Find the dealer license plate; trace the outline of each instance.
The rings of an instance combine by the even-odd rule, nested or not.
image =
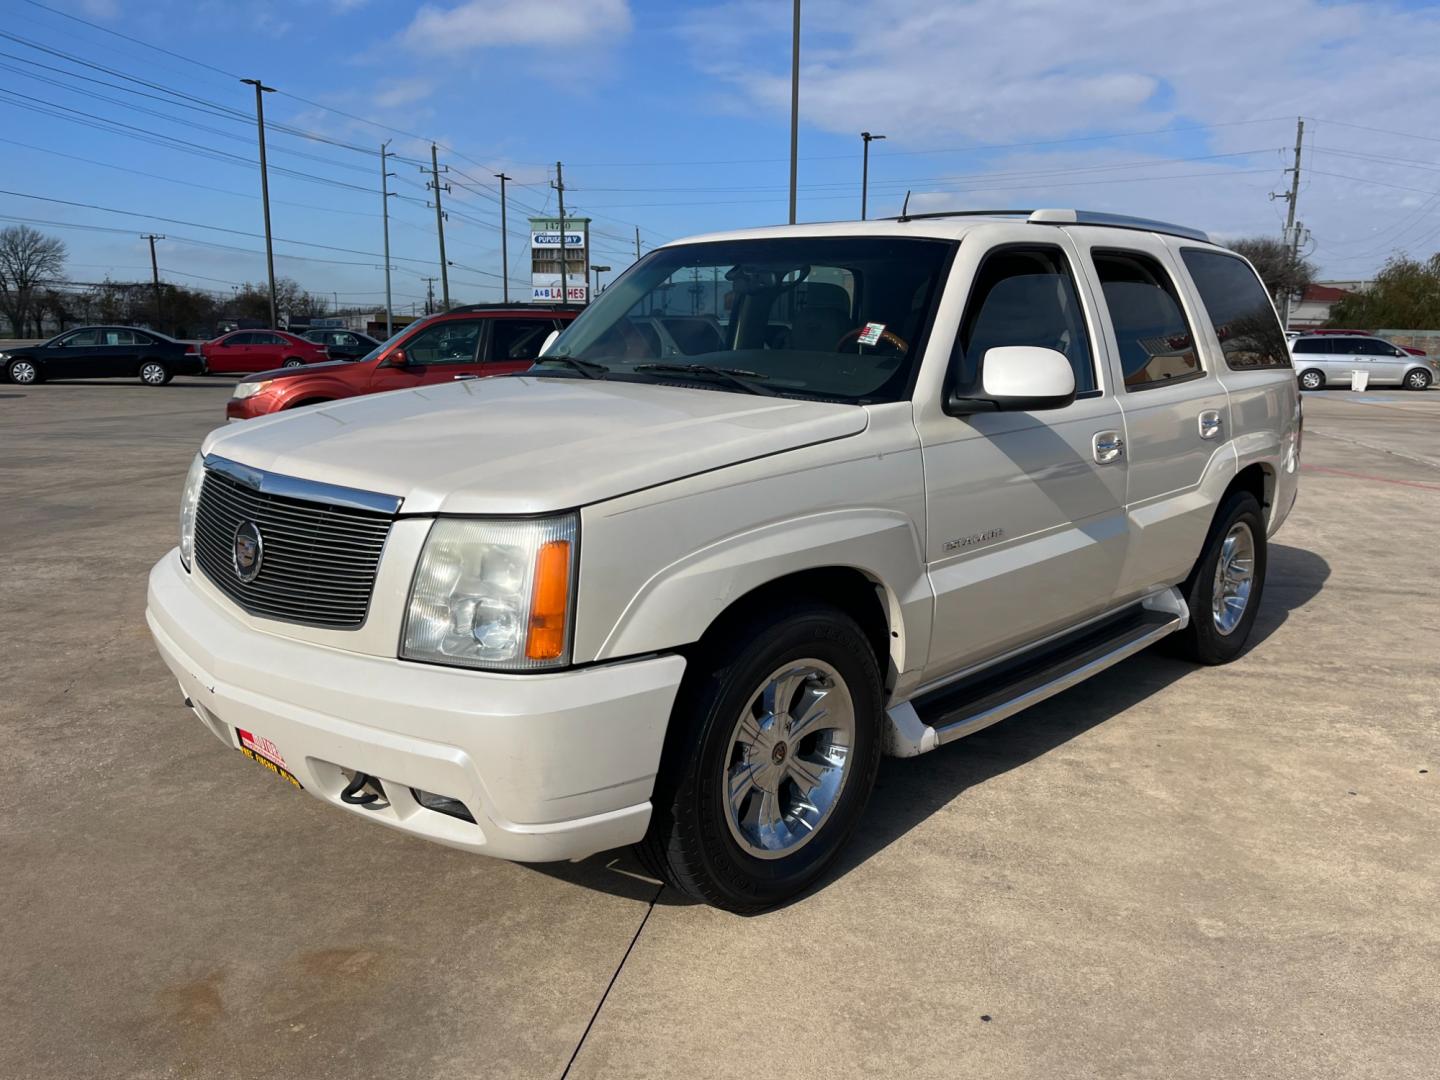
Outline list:
[[[287,767],[285,761],[278,748],[269,739],[254,734],[244,729],[236,728],[241,753],[251,760],[266,768],[297,788],[303,787]]]

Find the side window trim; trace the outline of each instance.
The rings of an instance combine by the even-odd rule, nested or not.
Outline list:
[[[1096,332],[1098,311],[1092,310],[1087,281],[1079,271],[1075,253],[1065,245],[1049,241],[1035,242],[1017,240],[994,243],[980,257],[969,283],[948,357],[941,400],[948,400],[958,369],[957,359],[962,351],[962,342],[967,326],[967,321],[976,297],[976,290],[989,260],[996,255],[1016,251],[1033,251],[1057,254],[1068,273],[1078,305],[1086,340],[1094,388],[1075,394],[1075,400],[1085,400],[1105,396],[1109,381],[1109,369],[1101,360],[1097,347],[1100,341]]]
[[[1189,336],[1197,366],[1196,370],[1182,375],[1131,386],[1126,383],[1123,358],[1118,351],[1115,358],[1120,390],[1127,394],[1202,380],[1212,375],[1194,327],[1196,313],[1193,309],[1199,300],[1191,295],[1188,272],[1181,272],[1174,254],[1168,246],[1160,243],[1162,254],[1138,248],[1128,248],[1110,245],[1091,245],[1088,251],[1091,269],[1094,273],[1098,291],[1097,302],[1105,308],[1108,326],[1114,338],[1117,351],[1121,346],[1120,337],[1113,313],[1104,292],[1104,282],[1095,261],[1098,256],[1112,255],[1149,261],[1166,277],[1173,291],[1172,295]]]

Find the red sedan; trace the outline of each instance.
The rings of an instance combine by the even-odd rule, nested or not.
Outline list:
[[[293,368],[326,361],[329,357],[325,347],[287,332],[268,330],[238,330],[202,344],[200,348],[208,372],[221,374],[250,373],[279,368]]]
[[[225,410],[229,420],[242,420],[292,408],[366,394],[528,370],[551,332],[564,328],[581,309],[556,305],[477,305],[458,308],[413,323],[357,361],[337,361],[292,371],[276,370],[242,378]]]

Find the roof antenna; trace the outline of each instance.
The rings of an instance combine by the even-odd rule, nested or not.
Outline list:
[[[908,188],[904,200],[902,207],[902,213],[897,220],[900,222],[908,221],[908,203],[911,193],[911,192]]]

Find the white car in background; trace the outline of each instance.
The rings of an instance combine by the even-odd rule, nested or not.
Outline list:
[[[1335,333],[1301,335],[1290,342],[1292,360],[1301,388],[1313,391],[1337,384],[1348,389],[1354,374],[1365,373],[1371,386],[1401,386],[1409,390],[1422,391],[1428,389],[1440,374],[1440,360],[1412,355],[1399,347],[1378,337]]]

